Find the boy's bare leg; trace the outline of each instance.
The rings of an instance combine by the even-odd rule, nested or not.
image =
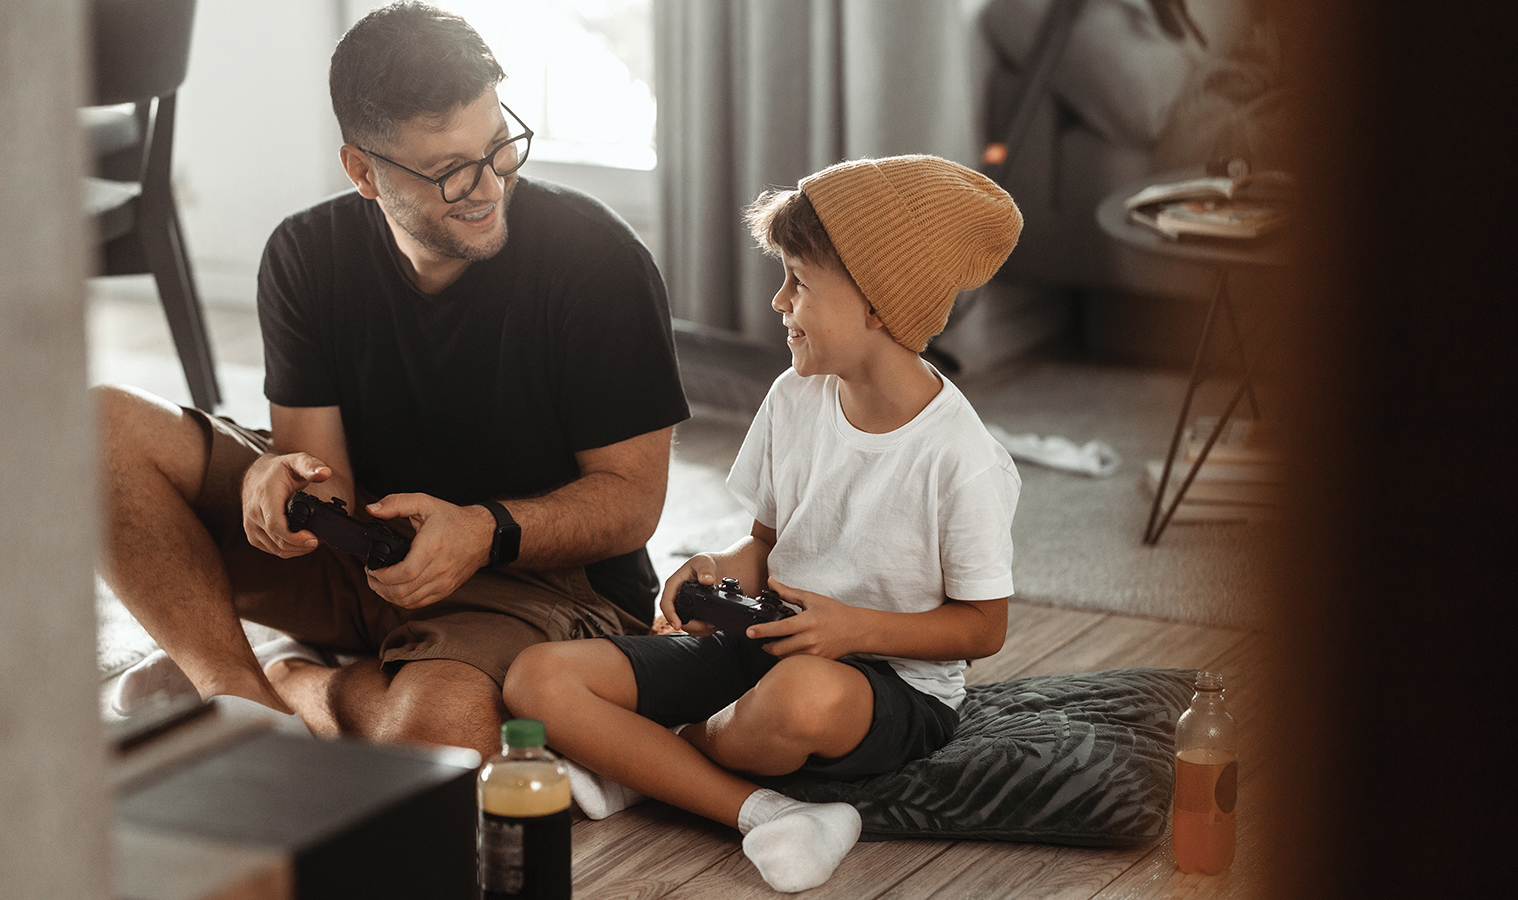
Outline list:
[[[742,849],[768,884],[780,891],[800,891],[825,883],[858,838],[862,819],[854,808],[845,803],[808,804],[756,786],[719,765],[686,739],[692,731],[707,731],[700,723],[684,728],[679,736],[636,713],[636,683],[631,664],[616,646],[602,639],[533,646],[519,656],[508,675],[504,694],[514,714],[543,719],[552,746],[603,777],[654,798],[735,827],[745,835]],[[725,738],[737,738],[739,730],[756,736],[762,751],[775,749],[774,743],[756,731],[748,731],[752,714],[732,706]],[[813,667],[792,667],[800,677]]]
[[[206,453],[204,431],[180,407],[131,388],[105,387],[95,389],[101,431],[102,477],[106,508],[103,577],[130,612],[184,672],[202,697],[238,695],[286,713],[292,711],[272,687],[254,656],[232,602],[230,583],[220,552],[189,505],[201,492]]]
[[[816,656],[795,656],[781,660],[751,691],[704,722],[692,724],[680,735],[721,767],[763,775],[783,775],[800,769],[812,754],[830,759],[845,756],[862,742],[873,722],[873,691],[865,675],[852,666]]]
[[[607,640],[587,640],[532,646],[520,655],[507,676],[504,695],[511,714],[543,720],[551,747],[602,776],[646,795],[737,828],[740,809],[757,786],[716,765],[681,736],[636,713],[637,693],[633,670],[625,655]]]

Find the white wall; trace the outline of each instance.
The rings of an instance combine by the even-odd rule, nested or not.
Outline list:
[[[188,71],[177,111],[174,166],[177,196],[204,302],[253,304],[256,268],[268,235],[285,216],[349,185],[338,161],[340,141],[327,90],[328,60],[347,23],[343,0],[260,0],[256,3],[203,0],[198,4]]]

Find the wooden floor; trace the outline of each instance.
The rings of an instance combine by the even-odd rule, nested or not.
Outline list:
[[[1249,814],[1259,781],[1250,753],[1251,714],[1259,707],[1264,644],[1259,635],[1238,631],[1012,603],[1006,647],[996,656],[973,664],[968,680],[980,684],[1021,676],[1143,666],[1211,669],[1225,674],[1226,698],[1245,738],[1240,754],[1239,845],[1233,869],[1216,877],[1181,874],[1176,867],[1166,838],[1151,848],[1107,850],[975,841],[889,841],[857,844],[828,883],[801,896],[847,900],[871,898],[1060,898],[1064,900],[1139,900],[1143,898],[1242,898],[1260,895],[1259,854]],[[741,852],[738,832],[651,800],[600,821],[578,818],[574,826],[575,894],[582,898],[721,898],[725,900],[775,896]]]

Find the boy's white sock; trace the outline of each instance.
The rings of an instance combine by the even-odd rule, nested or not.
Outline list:
[[[563,759],[569,775],[572,797],[587,817],[596,820],[603,819],[630,806],[638,804],[647,799],[644,795],[604,777],[568,759]]]
[[[739,829],[744,835],[743,850],[769,885],[779,892],[797,892],[824,884],[857,840],[862,828],[861,816],[854,807],[845,803],[814,804],[795,800],[769,789],[759,789],[748,797],[739,812]]]

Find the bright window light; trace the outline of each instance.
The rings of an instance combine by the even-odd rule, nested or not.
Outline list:
[[[651,0],[446,0],[438,4],[464,16],[488,43],[508,76],[499,91],[502,98],[535,132],[532,156],[544,160],[650,171],[656,164],[654,141],[656,106],[652,88],[653,74]]]

